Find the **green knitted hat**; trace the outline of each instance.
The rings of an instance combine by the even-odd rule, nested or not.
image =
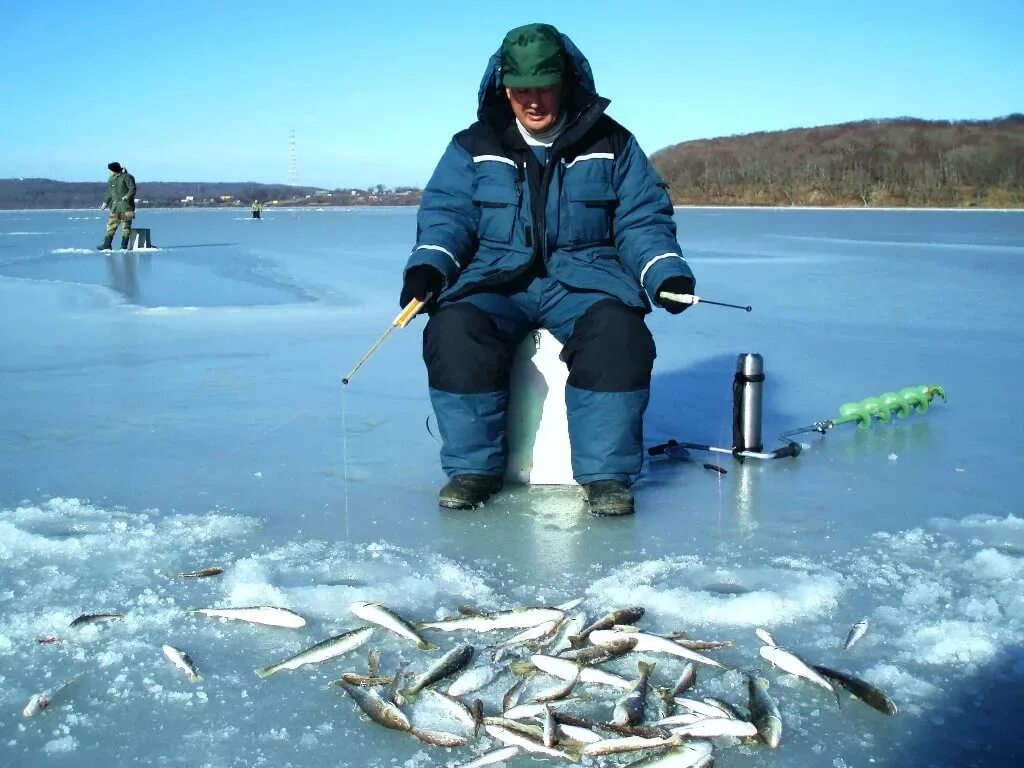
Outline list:
[[[561,82],[566,64],[558,30],[551,25],[536,23],[515,28],[506,34],[501,47],[502,84],[507,87],[518,88],[542,88],[556,85]]]

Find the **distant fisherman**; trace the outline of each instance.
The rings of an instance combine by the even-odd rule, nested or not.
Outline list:
[[[122,226],[121,250],[127,250],[131,233],[132,221],[135,216],[135,205],[136,185],[134,177],[117,162],[112,162],[107,165],[110,172],[107,195],[99,209],[109,208],[110,213],[103,242],[97,250],[107,251],[111,250],[113,238],[118,226]]]
[[[262,205],[258,200],[254,200],[251,206],[252,218],[255,219],[260,219],[261,217]]]

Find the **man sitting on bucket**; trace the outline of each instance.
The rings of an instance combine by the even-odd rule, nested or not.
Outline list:
[[[630,488],[643,467],[642,420],[647,406],[655,345],[643,318],[654,303],[676,315],[690,306],[658,296],[662,291],[690,295],[696,284],[677,242],[672,206],[664,185],[631,133],[605,114],[609,101],[597,94],[589,63],[569,38],[548,24],[531,24],[511,30],[488,63],[479,92],[478,121],[453,137],[424,191],[417,221],[417,242],[405,269],[400,304],[426,299],[430,317],[424,332],[424,352],[432,404],[442,440],[441,461],[450,480],[440,492],[439,505],[458,510],[477,506],[501,489],[506,468],[506,422],[511,364],[518,344],[533,329],[545,327],[564,345],[561,357],[569,369],[566,400],[574,479],[583,486],[593,515],[628,515],[635,509]]]

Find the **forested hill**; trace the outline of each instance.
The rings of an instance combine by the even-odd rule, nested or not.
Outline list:
[[[928,121],[910,118],[875,120],[686,142],[656,152],[651,159],[668,184],[675,204],[753,205],[958,206],[999,207],[1024,207],[1024,114],[983,121]]]

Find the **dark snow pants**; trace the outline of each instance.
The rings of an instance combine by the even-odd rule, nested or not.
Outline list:
[[[427,365],[431,399],[442,441],[441,457],[443,470],[451,477],[466,474],[503,475],[506,468],[506,418],[511,367],[515,352],[525,335],[537,328],[546,328],[564,345],[561,358],[570,370],[565,394],[574,479],[581,484],[606,478],[632,484],[642,468],[642,419],[648,403],[655,345],[640,311],[602,293],[571,291],[550,277],[535,277],[445,302],[433,315],[424,330],[424,358]]]

